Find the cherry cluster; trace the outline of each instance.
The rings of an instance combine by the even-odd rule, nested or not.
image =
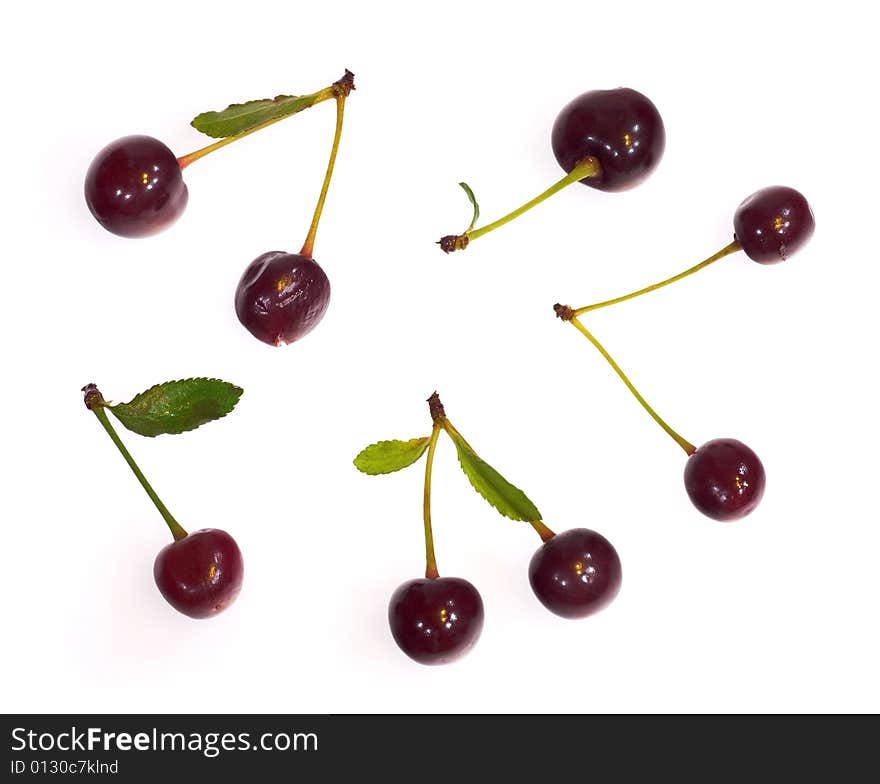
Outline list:
[[[313,257],[315,239],[338,152],[346,98],[354,88],[353,74],[347,70],[342,78],[316,93],[235,104],[223,111],[200,114],[192,124],[218,141],[178,159],[164,143],[149,136],[128,136],[108,144],[94,159],[85,178],[85,199],[91,213],[106,230],[123,237],[146,237],[171,226],[187,207],[189,192],[182,171],[199,158],[326,99],[336,102],[336,123],[329,161],[307,236],[299,252],[269,251],[252,260],[240,278],[233,301],[238,319],[260,341],[276,346],[301,339],[321,321],[328,307],[331,288],[326,274]],[[465,579],[438,575],[430,508],[432,465],[441,431],[455,444],[460,465],[473,488],[503,516],[530,524],[544,542],[531,558],[527,576],[539,603],[563,618],[589,617],[609,604],[620,590],[622,571],[617,551],[603,535],[583,527],[554,534],[529,498],[488,465],[450,422],[436,392],[428,400],[433,430],[428,436],[407,441],[380,441],[365,448],[354,462],[366,474],[383,474],[407,468],[426,454],[423,513],[426,559],[425,577],[404,582],[392,595],[387,613],[392,636],[406,654],[423,665],[453,662],[476,644],[483,626],[484,606],[478,590]],[[732,215],[733,240],[711,256],[682,272],[624,295],[578,308],[556,303],[553,311],[587,338],[651,417],[685,452],[684,488],[697,510],[720,522],[740,519],[754,510],[764,494],[766,479],[763,463],[752,449],[734,438],[715,438],[697,447],[674,430],[654,410],[583,321],[585,314],[642,296],[683,279],[740,250],[760,265],[786,261],[810,239],[816,224],[805,196],[789,186],[771,186],[758,190],[741,202]],[[84,388],[86,407],[94,413],[167,523],[174,539],[156,558],[153,575],[162,594],[176,609],[194,618],[213,617],[237,597],[243,578],[243,559],[231,535],[213,528],[187,533],[162,504],[110,424],[108,410],[128,429],[145,436],[186,431],[231,412],[242,390],[217,379],[189,379],[155,386],[125,404],[109,405],[93,383]],[[624,191],[644,181],[658,166],[667,144],[664,123],[655,105],[645,95],[628,88],[583,92],[560,111],[551,130],[551,149],[565,175],[545,191],[492,223],[476,227],[480,209],[471,187],[460,182],[473,206],[473,218],[465,232],[443,236],[438,243],[445,253],[465,250],[475,240],[508,223],[575,182],[606,192]]]

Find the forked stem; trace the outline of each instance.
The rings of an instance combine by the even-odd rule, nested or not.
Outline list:
[[[633,395],[647,412],[689,456],[696,452],[696,447],[680,435],[667,424],[647,402],[635,387],[620,367],[603,346],[579,320],[571,309],[565,306],[557,305],[555,309],[559,317],[568,321],[586,337],[606,360]]]
[[[336,123],[333,143],[327,168],[319,197],[307,236],[300,253],[305,256],[312,257],[314,244],[317,231],[335,164],[342,130],[346,93],[339,92],[336,96]]]
[[[689,276],[720,259],[740,250],[742,245],[735,240],[715,254],[694,266],[674,276],[623,296],[593,304],[573,310],[573,316],[579,316],[585,313],[632,299],[639,296],[656,290]]]
[[[598,176],[601,172],[601,166],[597,158],[588,156],[577,164],[573,170],[549,188],[531,200],[499,219],[480,228],[470,229],[459,235],[447,235],[437,242],[446,253],[465,249],[471,241],[480,237],[511,221],[569,185],[585,178]]]
[[[432,471],[434,455],[439,435],[443,425],[439,420],[435,420],[433,426],[427,454],[425,476],[423,504],[423,511],[426,557],[426,566],[425,575],[427,579],[436,579],[439,575],[436,562],[432,529],[430,505]]]
[[[85,393],[85,405],[93,412],[120,452],[167,524],[176,542],[188,536],[187,532],[174,518],[153,489],[124,445],[110,422],[104,409],[106,404],[98,388],[93,384],[89,384],[81,390]]]

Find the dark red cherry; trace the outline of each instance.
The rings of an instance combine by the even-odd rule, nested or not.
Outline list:
[[[392,595],[389,606],[389,623],[393,637],[402,651],[419,663],[431,665],[452,662],[468,652],[478,640],[484,623],[484,609],[480,595],[471,583],[461,578],[440,577],[432,579],[426,578],[411,580],[401,585]]]
[[[735,237],[749,257],[757,262],[766,264],[784,261],[810,239],[815,229],[815,220],[809,204],[800,192],[786,186],[773,186],[759,190],[745,199],[736,210],[734,218]]]
[[[164,598],[178,611],[190,617],[199,619],[212,617],[230,605],[239,594],[243,577],[243,562],[241,553],[234,539],[226,532],[216,529],[203,529],[191,533],[163,548],[157,556],[154,565],[154,577],[157,585]]]
[[[703,514],[720,521],[734,521],[752,512],[762,498],[766,483],[764,467],[756,454],[747,446],[738,440],[727,438],[718,438],[703,444],[686,462],[684,474],[685,487],[692,502]]]
[[[168,227],[181,215],[187,205],[188,193],[178,161],[169,148],[160,141],[149,136],[135,135],[116,140],[100,151],[89,167],[85,181],[85,198],[90,211],[102,226],[114,234],[126,237],[142,237],[156,233]]]
[[[589,529],[579,528],[559,533],[547,540],[534,554],[529,565],[529,579],[535,595],[546,608],[558,615],[567,618],[580,618],[596,613],[612,601],[620,590],[622,576],[621,564],[617,552],[610,542],[601,535]]]
[[[649,99],[637,91],[627,88],[596,90],[583,93],[564,107],[555,120],[551,138],[553,152],[560,166],[568,173],[588,155],[597,158],[602,166],[601,175],[582,179],[582,183],[604,191],[621,191],[635,186],[648,176],[658,164],[665,150],[665,127],[658,111]]]
[[[258,339],[271,345],[291,343],[307,334],[320,322],[329,304],[330,288],[329,280],[320,266],[311,257],[279,251],[271,251],[263,254],[250,263],[239,281],[235,296],[235,309],[240,322]]]

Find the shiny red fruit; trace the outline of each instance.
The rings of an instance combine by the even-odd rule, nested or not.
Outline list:
[[[800,192],[786,186],[772,186],[760,190],[747,197],[738,207],[734,216],[735,237],[749,257],[757,262],[766,264],[784,261],[809,240],[815,230],[815,219],[809,204]]]
[[[389,623],[393,637],[402,651],[419,663],[429,665],[450,663],[467,653],[477,642],[484,623],[484,609],[480,595],[471,583],[461,578],[413,579],[401,585],[393,594],[389,606]]]
[[[259,340],[274,346],[290,343],[303,337],[320,322],[329,304],[330,282],[322,269],[311,257],[279,251],[271,251],[263,254],[250,263],[239,281],[235,296],[235,309],[240,322]]]
[[[157,555],[154,565],[154,577],[157,585],[164,598],[178,611],[190,617],[199,619],[213,617],[231,604],[240,592],[243,576],[243,562],[241,553],[234,539],[226,532],[216,529],[203,529],[190,533],[185,537],[166,546]]]
[[[594,90],[580,95],[563,108],[555,120],[551,136],[552,149],[559,164],[566,172],[571,172],[580,161],[589,156],[595,157],[602,165],[601,175],[580,180],[584,184],[605,191],[619,191],[633,187],[641,182],[656,168],[665,151],[665,127],[656,106],[641,93],[627,87],[608,90]]]
[[[160,141],[149,136],[135,135],[116,140],[100,151],[89,167],[85,181],[85,199],[93,215],[104,228],[117,235],[133,238],[151,235],[168,227],[181,215],[187,205],[188,193],[178,161],[169,148]]]
[[[559,533],[547,540],[534,554],[529,565],[529,580],[535,595],[544,606],[555,614],[567,618],[581,618],[594,614],[609,604],[618,594],[622,579],[622,571],[619,557],[613,545],[600,534],[586,528],[578,528]]]
[[[738,440],[727,438],[713,439],[702,445],[686,462],[684,474],[685,487],[692,502],[699,511],[713,519],[726,522],[739,519],[752,512],[759,503],[764,493],[766,482],[764,467],[755,452]]]

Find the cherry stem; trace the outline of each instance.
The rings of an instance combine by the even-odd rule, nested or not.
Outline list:
[[[578,163],[568,174],[542,193],[513,211],[493,222],[477,229],[469,229],[461,235],[453,235],[442,238],[438,243],[445,252],[450,252],[466,248],[470,241],[478,238],[511,221],[547,199],[554,194],[573,183],[589,177],[594,177],[601,174],[601,165],[596,157],[588,156]]]
[[[241,133],[221,139],[205,147],[178,158],[178,164],[182,170],[192,163],[209,154],[251,134],[270,126],[292,115],[284,115],[263,122]],[[311,106],[326,100],[336,97],[336,91],[335,86],[331,86],[305,97],[312,100]]]
[[[550,529],[541,521],[533,521],[529,523],[536,531],[544,542],[549,540],[555,536],[555,532]]]
[[[315,238],[329,187],[330,181],[334,168],[342,130],[346,94],[340,92],[336,97],[336,125],[333,143],[327,169],[313,217],[306,239],[300,252],[302,256],[312,257]]]
[[[423,510],[426,556],[426,563],[425,578],[430,579],[435,579],[439,577],[434,549],[430,505],[431,483],[433,460],[440,431],[443,427],[442,420],[436,419],[434,423],[429,444],[426,463],[424,491]]]
[[[684,278],[737,251],[741,250],[741,244],[735,240],[715,254],[694,266],[670,278],[622,296],[593,304],[573,310],[573,316],[579,316],[585,313],[632,299],[641,295],[654,291]]]
[[[456,438],[475,454],[477,454],[473,448],[456,428],[452,424],[449,420],[444,417],[441,422],[441,425],[455,442]]]
[[[575,316],[571,315],[567,320],[581,332],[593,345],[607,361],[630,391],[648,413],[679,445],[689,456],[696,452],[696,448],[668,425],[645,400],[619,366],[602,345]],[[557,306],[557,314],[561,308]]]
[[[104,409],[107,405],[100,392],[94,384],[90,384],[83,388],[85,395],[85,405],[93,412],[120,452],[167,524],[175,541],[179,541],[188,535],[187,531],[175,520],[151,486],[128,451],[110,422]]]

